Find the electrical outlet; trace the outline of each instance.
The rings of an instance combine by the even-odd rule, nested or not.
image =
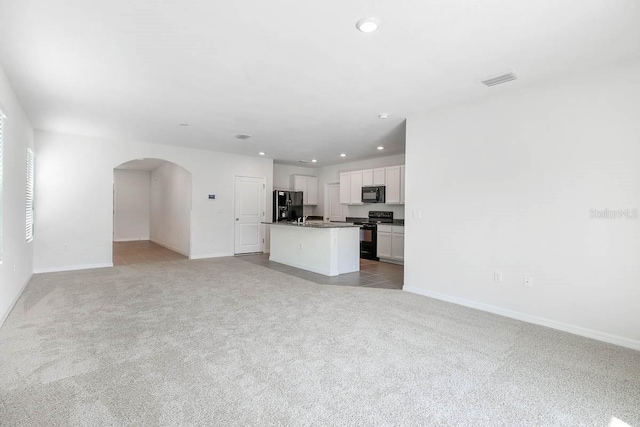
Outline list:
[[[503,282],[503,273],[500,271],[494,271],[494,281],[497,282]]]
[[[530,276],[525,276],[524,279],[524,286],[529,288],[533,287],[533,278]]]

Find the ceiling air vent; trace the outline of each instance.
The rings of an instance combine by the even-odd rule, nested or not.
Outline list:
[[[235,137],[235,138],[243,140],[249,139],[252,136],[248,134],[237,134]]]
[[[516,80],[518,76],[515,71],[510,71],[503,74],[491,76],[483,79],[482,78],[481,82],[488,87],[490,87],[511,81]]]
[[[300,163],[310,163],[313,161],[307,160],[299,160]]]

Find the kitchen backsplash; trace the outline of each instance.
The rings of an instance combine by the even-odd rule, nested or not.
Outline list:
[[[347,206],[343,211],[347,216],[352,217],[358,217],[367,218],[369,211],[392,211],[394,215],[394,219],[405,219],[405,205],[372,204],[364,204],[366,205],[351,206]]]

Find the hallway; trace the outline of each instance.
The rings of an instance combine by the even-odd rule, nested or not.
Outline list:
[[[180,260],[186,260],[188,257],[150,241],[132,241],[128,242],[113,242],[113,266],[161,262],[163,261]]]

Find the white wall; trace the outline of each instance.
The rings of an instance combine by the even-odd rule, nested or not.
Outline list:
[[[3,212],[2,216],[3,226],[2,250],[0,266],[0,327],[6,318],[33,272],[33,250],[34,242],[26,242],[25,232],[26,226],[25,212],[26,148],[33,148],[33,130],[1,67],[0,70],[0,110],[8,117],[4,119],[3,134],[4,145],[3,158]],[[40,159],[36,156],[35,167],[35,175],[39,174]],[[39,227],[34,228],[34,240],[39,239],[40,231]],[[35,216],[36,220],[39,212],[36,204]],[[35,189],[36,195],[39,189]]]
[[[590,219],[590,209],[640,209],[640,64],[607,69],[507,92],[486,100],[407,119],[405,289],[640,349],[640,219]],[[504,283],[493,282],[494,270],[504,271]],[[533,288],[523,287],[523,276],[533,276]],[[421,210],[421,220],[412,216]]]
[[[140,158],[159,158],[178,164],[192,173],[191,258],[197,258],[232,255],[234,244],[234,196],[235,176],[265,177],[267,195],[272,191],[273,164],[271,159],[258,158],[142,142],[103,139],[37,131],[35,136],[38,153],[38,172],[36,176],[36,229],[39,234],[34,256],[34,267],[37,272],[112,265],[112,248],[113,168],[129,160]],[[267,211],[271,212],[271,198],[267,197]],[[216,194],[216,200],[208,200],[207,194]]]
[[[115,169],[114,174],[114,241],[149,240],[150,234],[150,197],[151,183],[149,171],[126,170],[121,170]]]
[[[287,191],[292,190],[290,175],[296,175],[317,176],[318,169],[306,167],[287,165],[275,164],[273,166],[274,170],[273,187],[274,190],[285,190]]]
[[[404,154],[393,155],[351,162],[347,162],[337,165],[327,166],[320,169],[318,174],[319,180],[319,204],[314,210],[314,215],[324,216],[325,191],[325,184],[335,183],[339,183],[339,176],[341,172],[361,170],[390,166],[401,165],[405,164],[405,158]],[[370,204],[358,206],[343,205],[343,215],[353,217],[367,217],[369,211],[393,211],[395,219],[405,219],[405,205]]]
[[[150,226],[151,240],[155,242],[187,256],[190,256],[190,220],[192,187],[191,180],[191,174],[183,168],[170,162],[151,171],[151,217]]]

